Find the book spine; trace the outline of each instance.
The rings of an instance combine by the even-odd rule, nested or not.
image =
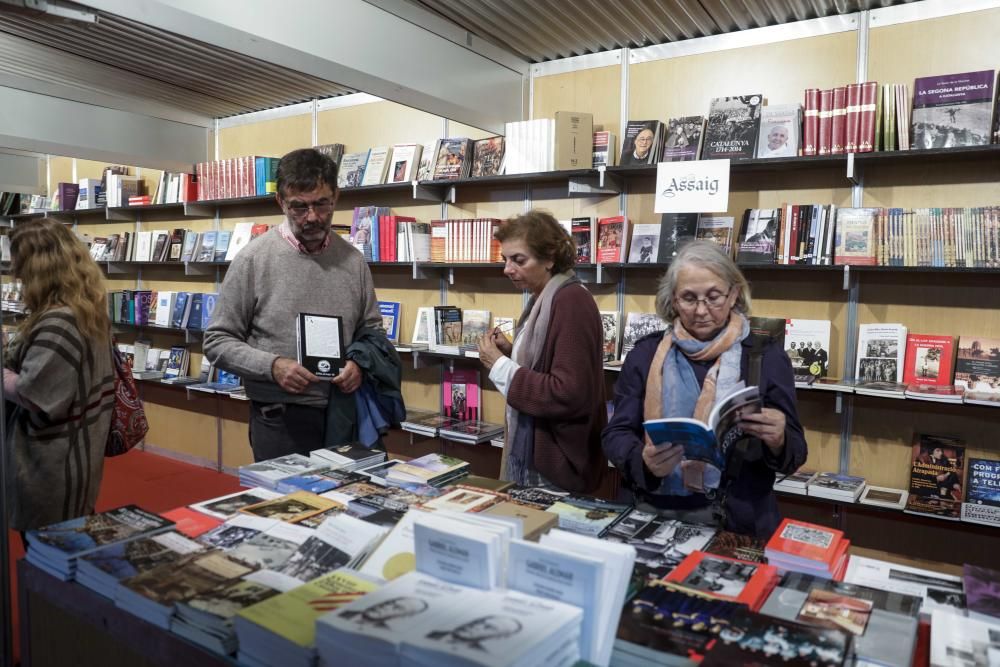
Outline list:
[[[876,128],[878,116],[878,105],[877,101],[879,89],[877,82],[867,82],[860,85],[860,101],[858,117],[857,140],[857,152],[871,152],[875,150],[877,139],[877,132]]]
[[[846,114],[846,129],[844,145],[844,151],[848,153],[857,152],[859,143],[859,124],[860,102],[860,88],[859,84],[849,84],[846,88],[847,99]]]
[[[832,123],[833,101],[833,90],[820,91],[819,100],[818,129],[818,155],[830,155],[832,144]]]
[[[845,153],[846,130],[847,98],[847,91],[846,87],[838,87],[833,90],[832,112],[831,127],[831,154],[841,154]]]

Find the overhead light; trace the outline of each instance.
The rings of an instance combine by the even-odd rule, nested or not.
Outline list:
[[[62,19],[85,23],[97,24],[98,20],[97,14],[77,4],[58,0],[0,0],[0,7],[9,7],[29,13],[39,13]]]

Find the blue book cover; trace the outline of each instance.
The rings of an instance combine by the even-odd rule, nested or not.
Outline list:
[[[221,385],[226,385],[239,386],[240,382],[240,377],[233,373],[219,368],[217,371],[217,383]]]
[[[320,494],[337,488],[341,485],[334,480],[319,474],[310,474],[308,475],[298,475],[285,478],[280,480],[277,485],[277,491],[285,493],[291,493],[302,490],[316,494]]]
[[[104,545],[136,538],[144,534],[153,534],[173,527],[173,522],[146,511],[134,505],[128,505],[97,514],[72,519],[38,529],[28,531],[26,536],[30,546],[48,554],[59,554],[59,557],[71,557],[88,553]]]
[[[171,316],[171,326],[177,328],[181,328],[183,325],[191,294],[190,292],[180,292],[177,294],[173,312]]]
[[[227,230],[218,232],[216,239],[213,261],[224,261],[233,233],[231,230]]]
[[[190,298],[190,313],[183,325],[185,328],[193,330],[202,330],[202,317],[204,302],[204,293],[193,293]]]
[[[267,170],[266,163],[267,158],[261,157],[257,157],[255,160],[255,191],[257,195],[262,195],[267,194],[265,185],[266,181],[265,175]]]
[[[207,293],[203,295],[200,325],[201,330],[206,330],[214,313],[218,297],[218,294],[214,293]]]
[[[966,499],[967,503],[983,505],[990,505],[1000,507],[1000,461],[975,458],[970,458]]]
[[[382,321],[382,325],[386,333],[387,338],[393,343],[398,342],[401,302],[378,301],[378,305]]]

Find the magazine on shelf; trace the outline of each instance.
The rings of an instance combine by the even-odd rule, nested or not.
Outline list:
[[[758,386],[745,387],[739,382],[728,394],[717,401],[706,422],[691,418],[676,417],[645,421],[642,426],[654,444],[681,444],[684,448],[684,457],[689,460],[705,461],[721,469],[725,466],[725,456],[730,446],[743,435],[738,422],[746,414],[759,413],[763,406]]]

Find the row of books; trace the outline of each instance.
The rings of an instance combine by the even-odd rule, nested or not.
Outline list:
[[[212,379],[207,368],[204,378],[189,378],[190,354],[186,346],[179,345],[168,348],[154,348],[150,340],[138,339],[130,344],[118,343],[117,346],[131,369],[134,378],[144,380],[165,379],[181,383],[187,380],[191,382],[208,382]],[[235,383],[239,385],[239,379],[235,377]],[[234,382],[228,378],[227,382]]]
[[[439,437],[443,439],[470,444],[480,444],[487,441],[491,441],[503,435],[505,426],[477,420],[464,420],[444,414],[426,410],[409,409],[406,418],[401,424],[402,430],[428,437]]]
[[[116,323],[143,326],[147,325],[187,329],[199,331],[205,330],[209,325],[216,306],[218,295],[214,293],[200,293],[173,291],[134,290],[109,291],[108,298],[111,322]]]
[[[279,157],[242,156],[234,158],[195,163],[193,176],[197,190],[197,200],[201,201],[251,197],[272,194],[277,191],[276,179]],[[189,179],[193,177],[188,173]]]
[[[814,496],[846,503],[861,503],[952,520],[1000,526],[1000,493],[996,481],[1000,475],[1000,461],[966,456],[966,444],[958,438],[916,433],[913,437],[909,489],[898,489],[868,485],[863,477],[823,472],[800,471],[776,481],[774,488],[787,493]]]
[[[96,261],[153,262],[208,262],[231,261],[250,241],[268,231],[271,225],[248,222],[239,222],[230,230],[199,232],[181,228],[170,230],[154,230],[146,232],[127,232],[89,239],[90,256]]]

